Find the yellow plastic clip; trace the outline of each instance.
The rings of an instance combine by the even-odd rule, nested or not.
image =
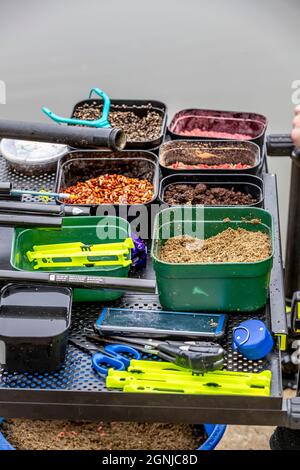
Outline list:
[[[33,246],[33,251],[28,251],[26,254],[30,262],[35,262],[34,269],[49,268],[58,268],[84,266],[88,267],[99,266],[108,266],[119,265],[125,267],[130,265],[132,261],[129,258],[130,251],[134,246],[134,242],[130,237],[121,242],[89,245],[80,242],[45,245],[37,245]]]

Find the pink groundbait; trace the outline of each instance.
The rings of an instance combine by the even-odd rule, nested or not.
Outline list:
[[[267,119],[262,115],[254,113],[211,110],[199,109],[188,109],[182,110],[175,114],[169,126],[170,133],[175,137],[189,137],[196,138],[219,139],[252,140],[258,140],[263,137],[266,130],[267,123]]]

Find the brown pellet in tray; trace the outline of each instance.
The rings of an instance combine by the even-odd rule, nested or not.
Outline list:
[[[152,105],[150,103],[147,105],[142,105],[137,107],[138,110],[143,110],[142,116],[141,114],[130,109],[129,110],[127,105],[112,105],[109,114],[108,119],[112,127],[121,128],[126,133],[127,141],[130,142],[141,142],[154,140],[160,137],[163,123],[163,116],[153,109]],[[99,119],[102,115],[102,105],[96,102],[85,103],[75,109],[72,117],[77,119],[86,120],[94,120]]]
[[[102,422],[78,422],[54,420],[50,421],[17,419],[5,422],[2,430],[8,441],[18,450],[196,450],[204,441],[205,435],[203,426],[179,425],[175,424],[143,423],[127,422],[129,423],[115,422],[108,423]]]
[[[171,184],[167,186],[164,192],[163,197],[164,202],[171,205],[181,204],[185,204],[189,205],[193,204],[210,205],[251,205],[257,203],[258,199],[249,194],[238,191],[233,188],[215,187],[210,187],[204,183],[192,184],[181,184]]]
[[[269,235],[260,231],[249,231],[240,227],[236,229],[228,228],[216,235],[204,240],[193,237],[187,235],[175,237],[168,239],[164,245],[160,248],[159,257],[162,261],[170,263],[220,263],[224,262],[235,263],[255,262],[264,260],[271,255],[271,241]]]
[[[68,201],[68,204],[143,204],[149,202],[153,198],[154,190],[154,185],[145,179],[130,178],[126,176],[118,174],[105,174],[85,181],[79,182],[75,185],[67,187],[63,192],[71,195],[71,197]]]
[[[194,169],[236,169],[241,170],[251,168],[258,164],[259,160],[259,150],[254,144],[247,142],[222,142],[174,141],[165,143],[161,146],[160,155],[160,164],[165,167],[177,170]]]

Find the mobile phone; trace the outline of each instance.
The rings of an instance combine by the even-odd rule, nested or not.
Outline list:
[[[224,334],[227,314],[207,313],[198,313],[152,310],[115,308],[105,307],[101,313],[95,325],[100,334],[110,336],[129,336],[142,337],[165,338],[176,338],[180,337],[189,338],[221,338]]]

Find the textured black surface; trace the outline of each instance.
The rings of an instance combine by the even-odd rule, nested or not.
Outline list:
[[[46,190],[50,191],[53,190],[55,181],[55,173],[46,173],[36,176],[27,176],[12,169],[8,165],[0,154],[0,182],[6,182],[8,181],[12,183],[13,188],[18,189],[25,189]],[[40,197],[23,196],[23,200],[28,202],[39,201]]]
[[[105,391],[109,392],[105,387],[104,380],[97,375],[92,369],[90,355],[82,351],[70,344],[68,350],[64,366],[59,370],[55,372],[41,374],[37,373],[32,374],[26,373],[19,374],[2,371],[0,378],[0,387],[17,388],[54,389],[89,391]],[[231,345],[232,339],[232,328],[249,316],[239,316],[230,315],[228,323],[227,333],[224,337],[221,342],[226,352],[226,368],[233,371],[254,372],[258,372],[264,369],[267,365],[266,361],[254,361],[248,360],[233,350]],[[75,304],[72,313],[72,322],[71,337],[78,339],[84,339],[86,333],[84,328],[92,328],[93,324],[101,311],[102,307],[100,304]],[[139,309],[160,309],[159,301],[156,296],[147,296],[129,295],[124,297],[119,301],[113,304],[126,308]],[[264,313],[255,316],[265,320]]]

